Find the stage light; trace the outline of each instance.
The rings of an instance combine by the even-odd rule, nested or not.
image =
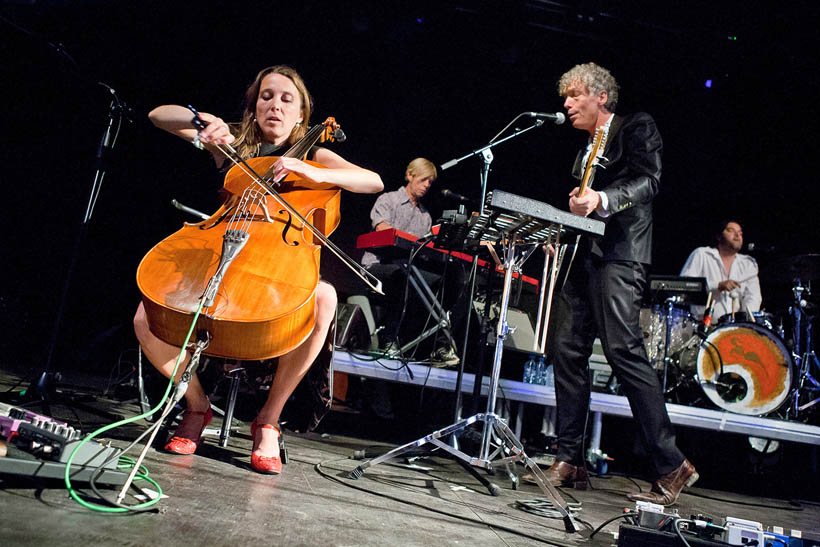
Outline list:
[[[707,88],[711,88],[712,86],[712,81],[711,79],[707,79],[704,83],[704,86]]]

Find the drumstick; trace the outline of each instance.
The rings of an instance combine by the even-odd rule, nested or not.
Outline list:
[[[749,319],[750,317],[751,322],[756,323],[756,320],[749,306],[747,305],[746,304],[746,308]]]
[[[705,327],[710,327],[712,322],[712,310],[711,306],[713,295],[711,291],[709,291],[706,305],[704,311],[702,322]]]

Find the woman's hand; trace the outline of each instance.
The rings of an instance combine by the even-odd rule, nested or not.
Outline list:
[[[280,180],[289,174],[294,173],[303,178],[309,179],[314,182],[322,182],[321,172],[322,170],[296,158],[282,156],[274,165],[273,174],[273,180]]]
[[[207,113],[200,113],[200,117],[207,125],[203,130],[199,132],[199,139],[201,143],[214,145],[221,144],[229,144],[233,142],[235,138],[230,131],[228,124],[218,117]]]

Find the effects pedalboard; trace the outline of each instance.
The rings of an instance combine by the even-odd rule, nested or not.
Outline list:
[[[796,530],[785,531],[782,527],[773,526],[766,529],[758,522],[732,517],[717,520],[701,515],[694,515],[689,518],[682,517],[675,511],[669,512],[663,506],[640,501],[636,505],[637,516],[634,524],[622,524],[619,528],[617,546],[622,547],[682,546],[680,536],[684,537],[689,545],[705,547],[753,547],[820,547],[820,534]]]
[[[88,482],[101,465],[104,470],[95,481],[100,484],[124,484],[129,474],[117,470],[118,457],[120,449],[91,441],[83,444],[81,432],[68,424],[50,417],[37,414],[26,409],[0,403],[0,474],[11,474],[52,479],[64,479],[66,462],[77,447],[81,445],[72,462],[70,480],[78,482]]]

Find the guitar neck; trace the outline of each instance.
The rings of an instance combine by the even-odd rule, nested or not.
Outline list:
[[[601,126],[596,129],[589,155],[586,162],[584,172],[577,196],[582,197],[585,193],[587,189],[595,168],[598,164],[597,160],[602,152],[607,135],[607,126]]]
[[[578,197],[582,197],[585,193],[587,189],[589,181],[593,172],[592,166],[588,166],[585,170],[584,175],[577,194]]]

